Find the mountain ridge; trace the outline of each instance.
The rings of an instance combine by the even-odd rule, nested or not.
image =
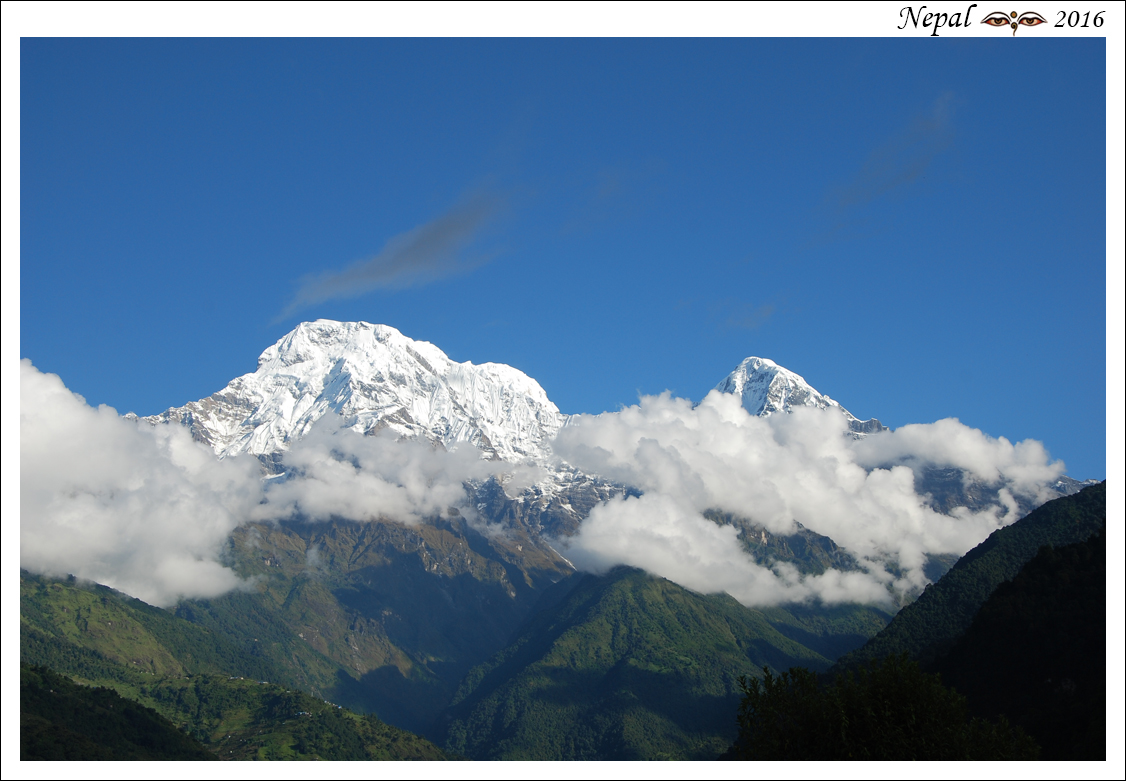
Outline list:
[[[728,727],[716,724],[701,732],[684,722],[664,683],[645,703],[631,700],[632,685],[675,680],[703,710],[733,709],[734,679],[764,663],[782,665],[797,661],[823,668],[876,633],[892,616],[868,605],[808,602],[753,609],[722,593],[698,593],[649,572],[598,578],[577,573],[565,543],[598,508],[641,495],[640,489],[562,463],[551,449],[552,437],[569,422],[534,379],[504,364],[455,363],[434,345],[409,339],[389,326],[321,320],[302,324],[262,353],[256,371],[235,379],[217,394],[143,420],[152,425],[184,425],[219,458],[242,453],[258,455],[266,472],[292,472],[267,483],[267,496],[291,480],[304,479],[300,448],[286,462],[286,451],[325,416],[358,434],[389,433],[400,440],[423,440],[434,447],[401,446],[430,456],[442,449],[477,447],[483,457],[501,462],[496,468],[453,473],[452,490],[466,500],[429,506],[412,524],[392,511],[364,520],[334,511],[304,510],[273,520],[242,523],[231,531],[218,556],[246,585],[216,597],[181,600],[174,611],[127,609],[98,591],[59,595],[48,585],[21,593],[21,649],[26,655],[100,672],[107,663],[97,654],[153,671],[219,674],[258,675],[384,718],[391,724],[443,738],[435,721],[453,702],[466,734],[446,745],[479,754],[494,726],[507,735],[510,724],[492,720],[513,702],[536,710],[544,701],[526,694],[547,678],[616,691],[609,699],[594,695],[556,712],[574,738],[570,756],[658,756],[662,745],[680,745],[678,757],[702,757],[728,741]],[[763,418],[805,407],[839,411],[849,426],[825,413],[833,448],[881,445],[884,428],[878,421],[860,421],[791,371],[752,355],[717,387],[724,409],[766,438],[788,426],[748,421],[742,410]],[[753,519],[755,505],[744,501],[733,513],[699,507],[704,520],[739,530],[730,536],[755,563],[796,578],[864,568],[855,554],[811,527],[775,533]],[[922,479],[916,468],[914,489],[956,508],[994,499],[953,466]],[[581,637],[612,637],[613,662],[587,659],[582,670],[563,670]],[[468,681],[500,666],[510,669],[516,688],[481,677],[471,704]],[[565,609],[541,597],[577,598],[583,590],[602,607],[592,613],[576,601]],[[722,688],[709,679],[707,658],[723,659],[729,673]],[[325,456],[333,467],[358,468],[344,447]],[[543,479],[525,479],[532,469],[506,471],[509,463],[543,466]],[[670,656],[662,637],[675,638],[687,653]],[[656,744],[633,738],[651,727],[662,732]],[[603,727],[589,733],[582,714],[597,715]],[[754,654],[728,652],[742,642],[756,647]],[[549,687],[561,701],[572,694],[565,685]],[[799,423],[816,428],[823,417],[812,413]],[[933,580],[954,561],[935,561]],[[168,615],[186,623],[173,631]],[[546,620],[567,635],[547,631]]]
[[[508,486],[507,478],[469,479],[464,484],[472,504],[491,509],[487,516],[507,527],[515,524],[555,550],[550,538],[572,536],[593,507],[634,488],[579,469],[565,461],[553,449],[557,433],[592,416],[563,414],[534,379],[514,367],[496,363],[456,363],[432,343],[411,339],[389,325],[321,320],[300,324],[260,354],[256,371],[237,378],[212,396],[143,419],[153,425],[181,424],[221,458],[240,453],[255,454],[270,473],[286,472],[285,452],[327,416],[339,416],[338,425],[364,435],[391,434],[400,439],[423,440],[443,449],[478,448],[482,457],[502,464],[531,465],[542,470],[537,477]],[[763,418],[804,408],[839,411],[847,423],[846,435],[858,441],[890,430],[876,418],[862,422],[836,401],[812,387],[803,377],[766,358],[751,356],[742,361],[711,391],[734,396],[749,414]],[[918,493],[936,511],[946,515],[959,506],[975,511],[1000,503],[1001,484],[986,484],[962,468],[932,468],[906,460]],[[1049,488],[1060,494],[1074,493],[1086,484],[1065,477]],[[929,578],[939,577],[952,560],[929,562]],[[1022,495],[1015,500],[1021,515],[1033,509],[1036,503]],[[879,467],[889,469],[902,462],[891,461]]]

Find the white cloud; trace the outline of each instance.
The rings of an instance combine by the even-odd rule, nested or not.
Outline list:
[[[472,519],[474,510],[465,505],[467,497],[463,485],[467,479],[484,479],[498,471],[500,464],[483,460],[480,451],[468,444],[450,452],[424,442],[396,441],[389,435],[363,436],[342,427],[338,416],[326,416],[281,458],[292,478],[270,484],[264,503],[253,511],[252,519],[265,520],[299,517],[315,521],[337,517],[358,521],[386,519],[406,523],[417,523],[455,507],[464,515]]]
[[[734,396],[713,392],[698,406],[666,395],[643,398],[638,406],[598,416],[582,416],[559,432],[555,452],[577,467],[640,489],[642,497],[620,498],[596,506],[574,537],[560,543],[577,566],[598,573],[618,564],[635,565],[701,592],[726,591],[749,606],[806,600],[879,602],[889,599],[888,585],[901,592],[921,588],[927,553],[962,553],[1017,516],[1017,496],[1042,500],[1064,467],[1051,462],[1040,443],[992,439],[951,419],[854,440],[847,436],[842,415],[808,408],[763,419],[749,415]],[[418,522],[445,514],[450,507],[486,533],[493,533],[467,504],[464,481],[500,477],[510,491],[541,476],[536,472],[482,459],[479,450],[464,445],[452,453],[426,443],[356,435],[330,415],[281,457],[290,475],[264,484],[257,461],[245,456],[220,460],[179,426],[157,426],[124,419],[109,407],[91,408],[56,376],[40,372],[26,359],[21,365],[21,567],[52,575],[72,574],[109,585],[154,604],[169,605],[181,598],[217,596],[243,583],[220,559],[230,532],[242,522],[288,519]],[[734,527],[717,525],[701,515],[710,508],[743,516],[777,534],[793,533],[796,521],[852,552],[869,571],[803,577],[790,567],[760,567],[744,552]],[[947,516],[934,511],[916,491],[910,466],[954,466],[1000,488],[998,504],[975,512],[960,507]],[[897,581],[884,567],[900,567]]]
[[[293,476],[264,484],[259,463],[249,455],[217,459],[210,449],[192,439],[187,429],[173,425],[155,426],[121,417],[110,407],[90,408],[83,398],[69,391],[57,375],[41,373],[26,359],[21,364],[21,550],[21,568],[54,576],[74,575],[113,587],[150,603],[165,606],[184,598],[218,596],[245,583],[222,563],[221,554],[231,532],[247,520],[266,521],[297,517],[313,522],[338,517],[361,521],[382,519],[414,524],[456,506],[463,517],[475,522],[474,509],[466,506],[465,480],[486,478],[504,465],[483,460],[478,450],[466,445],[451,453],[424,443],[363,436],[339,427],[340,420],[331,415],[281,457]]]
[[[1063,466],[1061,462],[1050,462],[1047,452],[1041,443],[1034,440],[1026,440],[1013,444],[1003,437],[994,439],[951,418],[925,425],[913,424],[896,429],[892,437],[872,437],[856,443],[853,449],[858,463],[869,468],[892,462],[964,469],[982,482],[992,484],[1003,482],[1010,485],[1015,493],[1035,498],[1041,502],[1051,497],[1045,488],[1062,474]]]
[[[111,586],[156,605],[174,604],[179,597],[211,597],[240,586],[240,579],[218,561],[229,534],[260,500],[259,466],[250,457],[217,461],[210,450],[193,441],[185,429],[166,426],[155,428],[122,418],[110,407],[90,408],[81,397],[67,390],[57,375],[40,373],[28,360],[21,361],[20,459],[21,523],[20,567],[56,576],[71,574]]]
[[[580,569],[600,574],[619,564],[639,567],[700,593],[725,592],[747,605],[769,605],[817,598],[828,604],[845,601],[890,602],[889,594],[876,576],[830,571],[821,576],[801,579],[793,569],[783,567],[777,572],[757,564],[742,550],[736,527],[715,524],[667,493],[648,493],[638,497],[618,497],[595,507],[574,538],[561,542],[572,562]]]
[[[1044,500],[1048,485],[1064,471],[1061,462],[1050,463],[1041,444],[993,439],[952,419],[885,432],[857,441],[847,436],[844,418],[834,410],[799,409],[790,414],[758,418],[744,411],[737,397],[713,391],[699,406],[665,395],[642,398],[638,405],[598,416],[582,416],[559,433],[554,445],[557,454],[584,471],[598,473],[642,490],[642,499],[610,501],[596,508],[574,538],[564,542],[569,559],[598,572],[618,563],[635,565],[701,592],[726,591],[748,605],[817,598],[825,602],[886,600],[887,562],[904,570],[895,590],[915,590],[926,583],[923,573],[927,553],[963,553],[1001,526],[1018,519],[1014,494]],[[794,520],[852,552],[870,570],[866,573],[827,572],[821,576],[801,578],[786,569],[767,570],[755,564],[742,549],[732,527],[720,527],[702,518],[708,508],[740,515],[780,535],[794,532]],[[1000,504],[975,512],[961,507],[948,516],[937,512],[916,492],[912,465],[963,467],[981,480],[1000,487]]]

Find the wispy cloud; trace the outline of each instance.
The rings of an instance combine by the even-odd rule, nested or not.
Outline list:
[[[295,296],[279,317],[283,318],[306,307],[334,299],[355,297],[378,289],[396,289],[425,284],[469,271],[489,261],[489,256],[465,257],[465,251],[483,227],[499,215],[506,202],[502,196],[489,192],[478,192],[467,197],[441,216],[389,240],[380,252],[370,259],[358,262],[344,269],[304,278]]]
[[[180,426],[155,427],[122,418],[110,407],[91,408],[81,396],[69,392],[57,375],[40,373],[26,358],[20,365],[20,567],[57,577],[71,574],[116,588],[155,605],[172,605],[181,597],[213,597],[240,586],[242,580],[219,560],[229,533],[246,519],[262,498],[260,468],[253,458],[241,456],[220,461]]]
[[[955,95],[948,91],[939,95],[926,110],[915,116],[906,128],[888,138],[872,150],[858,172],[845,184],[828,190],[822,208],[822,219],[827,220],[828,226],[815,234],[806,246],[814,246],[845,237],[856,238],[856,229],[864,225],[862,233],[868,234],[882,230],[879,225],[864,224],[868,221],[862,216],[864,208],[883,198],[894,197],[904,192],[904,188],[923,177],[933,166],[935,159],[952,144],[954,136],[953,109]]]
[[[584,177],[580,185],[581,191],[577,198],[572,213],[560,229],[563,234],[584,234],[608,223],[621,223],[647,207],[660,191],[660,178],[665,166],[661,161],[650,161],[640,166],[615,165],[598,171],[592,176]]]
[[[710,303],[708,307],[710,313],[725,328],[755,330],[767,322],[775,314],[777,307],[772,303],[757,304],[739,300],[733,297],[727,297]]]
[[[943,92],[932,104],[928,110],[915,117],[908,128],[892,137],[871,152],[860,171],[850,182],[833,193],[832,200],[838,210],[843,211],[868,203],[889,192],[918,179],[929,169],[936,156],[951,144],[953,137],[952,112],[953,92]]]
[[[440,515],[450,507],[457,507],[462,517],[474,522],[477,513],[467,503],[464,483],[469,480],[481,480],[499,472],[497,463],[482,459],[480,451],[468,444],[450,452],[421,441],[398,441],[387,432],[382,436],[363,436],[345,427],[337,415],[324,416],[281,460],[293,474],[290,479],[270,485],[261,504],[254,508],[250,518],[261,521],[298,517],[312,522],[337,517],[363,522],[387,519],[412,525]]]

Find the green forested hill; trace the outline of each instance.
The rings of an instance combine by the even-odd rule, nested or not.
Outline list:
[[[840,658],[835,669],[846,669],[893,654],[906,652],[926,666],[950,647],[959,635],[969,627],[976,613],[999,585],[1015,576],[1043,545],[1061,546],[1086,540],[1106,524],[1106,481],[1071,495],[1048,502],[1015,523],[996,532],[964,556],[936,583],[928,587],[916,601],[901,610],[886,628],[858,649]]]
[[[360,715],[297,691],[263,681],[220,675],[192,675],[180,677],[157,677],[122,669],[116,685],[128,692],[128,699],[112,689],[84,687],[45,667],[24,668],[21,679],[21,751],[26,759],[178,759],[269,760],[316,759],[333,760],[447,760],[447,755],[425,739],[386,724],[373,715]]]
[[[58,655],[73,657],[69,663],[100,664],[84,651],[95,651],[108,660],[157,675],[215,672],[273,681],[299,688],[414,731],[427,728],[447,704],[464,674],[501,648],[528,613],[545,586],[570,572],[526,540],[499,547],[455,519],[411,526],[389,522],[249,524],[234,531],[226,557],[249,587],[214,599],[183,601],[172,611],[155,608],[101,586],[54,581],[21,572],[21,646],[26,660],[68,670]]]
[[[413,734],[386,724],[373,715],[360,715],[304,693],[266,682],[220,675],[197,675],[188,677],[158,680],[139,686],[139,699],[163,713],[223,759],[232,760],[258,759],[263,760],[321,759],[328,760],[440,760],[448,757],[430,742]]]
[[[726,749],[735,735],[739,676],[760,674],[764,665],[776,670],[798,665],[824,670],[832,661],[780,632],[762,611],[746,608],[727,595],[701,595],[635,569],[620,568],[603,577],[575,576],[573,584],[561,584],[555,588],[571,590],[530,620],[507,648],[471,672],[460,687],[444,727],[446,749],[478,759],[713,759]],[[833,629],[776,609],[774,619],[812,638],[830,638]],[[836,623],[863,625],[879,618],[843,611]]]
[[[460,710],[468,718],[468,703],[486,699],[480,673],[472,668],[486,662],[515,636],[505,667],[484,681],[492,686],[499,675],[524,673],[522,661],[542,643],[537,627],[569,627],[561,642],[569,648],[600,645],[603,635],[631,638],[604,651],[615,661],[605,670],[581,652],[549,663],[580,680],[597,703],[570,707],[560,723],[549,713],[542,729],[555,729],[576,714],[603,713],[597,747],[578,747],[567,756],[712,756],[729,743],[735,705],[735,679],[766,664],[777,669],[800,663],[820,669],[883,627],[890,617],[878,609],[858,606],[774,608],[750,611],[728,597],[699,595],[641,574],[611,578],[567,577],[529,555],[517,566],[482,538],[451,526],[339,523],[244,526],[233,535],[229,556],[250,587],[212,600],[184,600],[173,611],[156,608],[103,586],[21,573],[21,660],[45,665],[87,682],[108,685],[169,715],[168,703],[154,699],[153,680],[246,678],[305,692],[429,736],[446,735],[440,716],[461,683]],[[506,745],[513,750],[524,740],[533,752],[539,726],[532,722]],[[705,727],[681,723],[694,708]],[[514,635],[536,604],[542,612]],[[579,610],[597,594],[595,613]],[[640,707],[618,707],[640,696]],[[181,713],[179,723],[195,723]],[[625,737],[606,738],[617,730]]]
[[[951,650],[932,665],[945,681],[967,696],[972,712],[990,718],[1003,715],[1033,736],[1042,748],[1043,760],[1106,760],[1106,542],[1104,529],[1086,541],[1056,548],[1045,546],[1012,580],[997,587]]]
[[[412,526],[388,522],[248,524],[234,531],[225,558],[246,581],[246,587],[213,599],[184,600],[171,610],[159,609],[103,586],[21,573],[21,660],[53,668],[84,682],[103,684],[161,709],[150,689],[153,680],[246,678],[309,694],[433,738],[447,735],[441,716],[457,695],[461,718],[470,718],[468,703],[487,699],[478,667],[510,644],[505,675],[524,672],[511,653],[531,654],[530,638],[545,621],[572,628],[562,642],[598,645],[603,634],[630,638],[628,648],[613,645],[612,675],[577,653],[573,674],[599,702],[613,703],[641,697],[640,708],[581,704],[568,714],[609,713],[597,728],[599,747],[578,747],[567,756],[711,756],[729,742],[735,703],[735,679],[765,663],[777,669],[800,663],[820,669],[882,628],[891,617],[874,607],[795,606],[750,611],[727,597],[695,595],[661,580],[575,577],[559,557],[546,555],[517,530],[502,539],[488,540],[454,517]],[[762,538],[770,555],[817,572],[836,551],[823,539]],[[574,600],[613,583],[599,614],[573,613],[546,620],[553,610],[579,610]],[[687,722],[674,693],[683,693],[710,726],[698,729]],[[536,725],[504,745],[513,750],[524,739],[535,749]],[[652,733],[652,737],[604,738],[617,730],[624,735]]]
[[[1029,736],[1003,719],[993,721],[970,717],[965,697],[942,683],[938,675],[924,673],[906,654],[890,655],[879,662],[823,680],[807,669],[793,668],[777,676],[766,670],[762,678],[742,680],[745,694],[739,709],[740,732],[736,741],[720,759],[760,761],[891,761],[1036,760],[1040,749]]]
[[[298,690],[295,685],[276,682],[294,678],[293,670],[267,655],[238,648],[239,635],[232,636],[193,623],[102,586],[51,580],[21,572],[21,663],[36,666],[37,676],[70,676],[85,683],[108,687],[126,698],[128,713],[151,708],[225,759],[445,759],[444,753],[424,739],[383,722],[374,715],[361,716]],[[83,733],[70,721],[53,719],[30,709],[21,732],[35,752],[52,754],[56,758],[156,758],[153,747],[120,746],[96,732],[79,739]],[[60,736],[67,737],[69,749],[59,757]],[[247,620],[248,628],[259,629],[264,622]],[[89,690],[67,683],[87,699]],[[29,703],[44,697],[29,690]]]
[[[818,679],[814,673],[798,668],[759,680],[748,679],[739,717],[739,738],[723,758],[755,760],[886,760],[1027,759],[1101,761],[1107,756],[1106,561],[1105,528],[1085,541],[1056,548],[1045,546],[1011,579],[995,589],[948,652],[930,662],[937,675],[925,673],[904,652]]]
[[[20,667],[20,759],[24,761],[45,760],[214,760],[218,757],[153,710],[123,697],[111,689],[82,686],[44,667]]]
[[[205,628],[104,586],[73,580],[59,581],[20,571],[21,661],[70,672],[88,680],[122,679],[129,671],[162,677],[204,672],[232,672],[253,677],[278,679],[282,671],[277,664],[239,642],[241,638]]]

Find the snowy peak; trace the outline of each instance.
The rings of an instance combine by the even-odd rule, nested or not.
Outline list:
[[[385,428],[402,437],[427,439],[451,449],[464,442],[476,446],[492,457],[510,461],[544,461],[548,452],[547,445],[564,420],[538,383],[517,369],[501,364],[456,363],[430,343],[410,339],[392,327],[361,322],[318,321],[303,323],[262,353],[255,372],[233,380],[223,391],[148,419],[153,422],[177,422],[189,426],[196,438],[208,444],[221,456],[244,452],[261,455],[287,449],[289,443],[305,434],[315,422],[331,412],[343,416],[345,425],[360,433],[373,434]]]
[[[177,423],[189,427],[195,438],[209,445],[220,457],[241,453],[263,456],[283,451],[308,432],[317,421],[332,413],[341,417],[345,426],[365,435],[386,430],[397,437],[427,440],[451,450],[465,443],[481,449],[487,457],[515,463],[530,462],[546,465],[551,459],[550,442],[566,420],[536,381],[510,365],[457,363],[431,343],[411,339],[389,325],[319,320],[300,324],[261,354],[255,372],[236,378],[214,395],[146,419],[152,423]],[[883,429],[878,420],[859,421],[832,399],[817,392],[801,377],[765,358],[747,357],[716,389],[741,396],[743,406],[752,414],[764,416],[802,406],[839,409],[856,436]]]
[[[822,409],[841,406],[835,401],[819,393],[800,376],[767,359],[751,356],[743,361],[715,388],[722,392],[741,396],[743,407],[753,415],[765,417],[777,412],[790,412],[796,406],[810,406]]]
[[[800,376],[768,359],[751,356],[742,361],[715,389],[721,392],[740,396],[744,408],[753,415],[765,417],[778,412],[791,412],[795,407],[836,408],[845,416],[851,431],[856,434],[866,434],[885,429],[878,420],[860,421],[834,400],[818,392]]]

